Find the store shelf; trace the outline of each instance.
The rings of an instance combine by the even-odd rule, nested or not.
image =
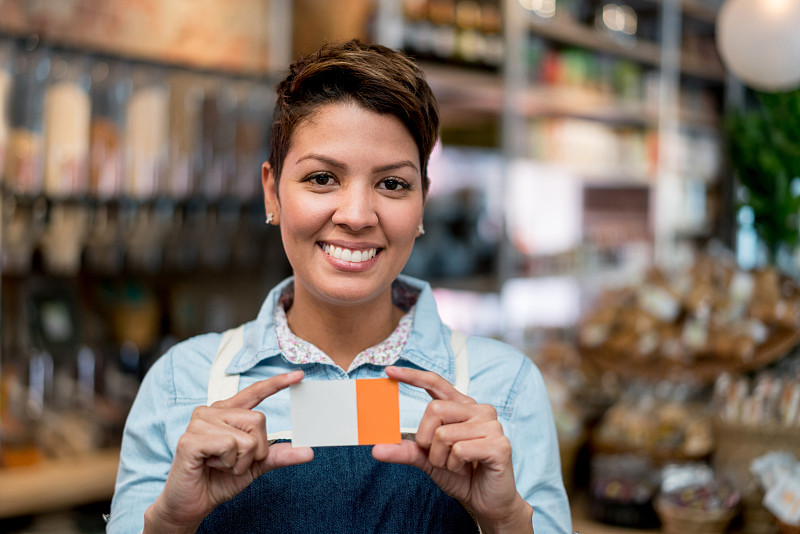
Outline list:
[[[681,11],[683,15],[689,18],[710,24],[715,24],[717,15],[717,9],[709,5],[705,2],[701,0],[681,0]],[[662,0],[643,0],[650,4],[660,6],[665,2]]]
[[[583,118],[609,123],[643,126],[654,126],[658,123],[654,111],[647,110],[643,103],[617,101],[612,97],[576,87],[534,84],[524,91],[520,112],[529,118],[556,116]],[[495,74],[461,68],[433,62],[426,62],[422,64],[431,86],[439,99],[443,115],[454,116],[461,110],[474,120],[476,113],[501,114],[503,110],[503,83],[501,78]]]
[[[642,40],[633,39],[625,43],[621,42],[588,27],[566,18],[557,18],[551,20],[531,19],[529,27],[531,32],[547,39],[569,45],[587,48],[598,51],[612,54],[656,66],[660,65],[661,52],[658,44]]]
[[[530,32],[552,41],[572,46],[576,46],[610,54],[657,67],[661,64],[661,47],[656,43],[640,39],[632,39],[623,42],[571,20],[567,18],[557,18],[552,20],[532,19],[529,24]],[[690,56],[683,54],[681,58],[681,71],[685,74],[712,81],[721,82],[725,80],[725,72],[723,66],[717,61],[710,61],[700,57]]]
[[[698,0],[683,0],[681,4],[682,6],[682,11],[685,16],[710,24],[716,24],[717,10],[714,8]]]
[[[110,499],[113,494],[119,459],[119,449],[108,449],[89,455],[59,460],[47,460],[33,466],[0,469],[0,518],[12,517],[51,511]]]
[[[570,503],[573,523],[572,530],[581,534],[639,534],[660,533],[661,529],[634,529],[603,524],[593,521],[589,516],[587,498],[585,494],[581,493],[575,496],[571,496]]]

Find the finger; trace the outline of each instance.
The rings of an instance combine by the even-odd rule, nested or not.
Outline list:
[[[452,449],[456,444],[461,442],[499,436],[503,436],[502,428],[499,422],[495,420],[454,424],[442,426],[436,429],[428,454],[429,460],[434,467],[449,468],[448,462],[450,458]]]
[[[242,439],[248,439],[245,435],[252,436],[253,450],[252,459],[261,460],[267,455],[268,442],[266,424],[266,416],[261,412],[250,410],[231,408],[224,409],[201,406],[195,409],[186,432],[190,434],[196,434],[202,437],[207,434],[215,433],[244,432]]]
[[[221,416],[223,422],[228,425],[244,432],[251,436],[255,444],[253,458],[257,460],[261,460],[265,458],[269,444],[266,425],[266,416],[261,412],[252,410],[234,409],[223,410]]]
[[[511,446],[509,440],[503,436],[494,436],[485,438],[471,440],[459,441],[452,446],[446,465],[448,471],[459,472],[467,464],[477,463],[493,471],[501,472],[513,469],[511,465]]]
[[[424,448],[429,448],[433,440],[434,434],[440,426],[469,421],[497,421],[496,411],[491,405],[483,404],[466,404],[450,401],[434,400],[429,403],[418,427],[416,438],[417,443]]]
[[[203,433],[186,433],[179,439],[177,454],[182,453],[188,456],[192,464],[199,465],[205,464],[212,468],[227,470],[235,466],[237,455],[237,445],[236,438],[229,432],[207,432]]]
[[[466,403],[475,403],[474,399],[460,392],[451,384],[441,376],[433,372],[403,367],[389,366],[386,369],[387,376],[410,385],[425,389],[432,398],[437,399],[451,400]]]
[[[258,446],[258,440],[251,434],[235,429],[229,429],[225,434],[221,434],[223,437],[216,440],[216,443],[221,444],[222,448],[215,451],[210,451],[215,453],[208,456],[205,463],[208,467],[231,472],[235,475],[241,475],[247,471],[253,462]],[[209,439],[209,434],[205,434],[201,439]]]
[[[220,408],[236,408],[251,409],[258,405],[266,398],[291,385],[299,382],[303,379],[304,373],[302,370],[298,370],[278,375],[262,381],[257,382],[243,389],[233,396],[227,399],[213,403],[211,407]]]

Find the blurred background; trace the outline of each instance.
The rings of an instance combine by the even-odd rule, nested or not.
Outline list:
[[[797,243],[800,182],[799,9],[793,0],[554,0],[105,0],[0,0],[0,300],[0,532],[102,532],[113,489],[123,422],[145,371],[170,345],[199,333],[223,330],[254,318],[269,288],[291,273],[276,230],[265,225],[259,171],[267,156],[274,86],[292,60],[330,40],[358,38],[405,50],[419,60],[440,102],[443,129],[429,168],[432,183],[424,227],[405,272],[432,282],[441,314],[453,328],[510,342],[535,361],[545,375],[559,433],[564,477],[574,509],[575,528],[584,534],[626,532],[797,532],[800,521],[800,369],[796,352],[800,322]]]

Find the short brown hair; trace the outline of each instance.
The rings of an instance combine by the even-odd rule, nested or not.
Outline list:
[[[406,55],[381,45],[361,43],[358,39],[345,42],[326,44],[322,48],[292,64],[286,77],[277,87],[277,97],[270,136],[270,150],[269,161],[275,180],[279,180],[284,160],[291,146],[292,136],[297,126],[322,105],[340,102],[351,101],[371,111],[391,114],[400,119],[412,135],[418,148],[424,194],[428,188],[427,163],[438,136],[439,118],[436,100],[419,67]]]

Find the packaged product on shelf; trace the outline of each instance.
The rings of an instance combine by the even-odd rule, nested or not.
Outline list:
[[[455,23],[455,4],[454,0],[430,0],[430,6],[429,11],[430,19],[433,24],[432,45],[434,55],[442,59],[450,59],[455,57],[457,42],[457,35]]]
[[[715,469],[733,481],[742,494],[742,514],[745,531],[753,531],[762,526],[770,527],[773,522],[772,515],[765,506],[763,491],[767,491],[776,484],[779,473],[786,471],[794,464],[794,458],[800,454],[800,422],[797,418],[797,397],[800,386],[798,368],[800,361],[795,354],[791,354],[751,378],[725,373],[715,381],[712,404],[717,414],[714,421],[714,429],[718,444],[713,456]],[[774,532],[776,528],[757,531],[761,532]]]
[[[714,403],[720,419],[726,423],[755,427],[760,426],[783,427],[800,429],[800,419],[798,415],[800,404],[800,380],[791,373],[770,370],[759,374],[751,381],[743,377],[735,378],[727,373],[720,376],[714,384]]]
[[[35,46],[31,49],[21,43],[15,49],[15,71],[11,99],[10,128],[5,165],[5,181],[10,190],[20,194],[35,195],[41,193],[43,182],[43,105],[46,82],[50,69],[50,51],[44,47]]]
[[[80,196],[86,193],[88,182],[87,178],[90,134],[91,102],[89,95],[90,78],[85,65],[85,59],[74,55],[58,54],[53,58],[44,103],[44,192],[52,198]]]
[[[455,3],[455,23],[457,28],[456,41],[456,56],[467,63],[478,63],[484,55],[485,44],[483,36],[479,30],[481,14],[480,4],[473,0],[462,0]]]
[[[130,93],[130,76],[126,65],[120,61],[97,60],[91,68],[92,85],[91,92],[91,115],[88,190],[90,195],[103,199],[117,198],[123,193],[123,140],[125,109]]]
[[[125,136],[127,156],[125,171],[127,182],[125,190],[129,196],[139,199],[148,199],[159,195],[166,171],[169,151],[168,128],[168,120],[169,88],[163,79],[162,72],[156,67],[140,65],[134,68],[132,94],[127,106]]]
[[[500,7],[496,0],[489,0],[481,2],[480,21],[480,28],[482,35],[483,43],[483,63],[491,67],[501,67],[504,57],[504,42],[502,32],[502,19]]]
[[[793,454],[783,451],[773,451],[754,459],[750,465],[751,472],[758,477],[759,481],[765,492],[762,504],[775,516],[782,527],[794,527],[794,529],[784,528],[784,532],[794,532],[800,525],[800,464]]]
[[[592,437],[592,443],[595,450],[607,453],[634,453],[649,457],[655,464],[703,459],[711,454],[714,449],[713,428],[711,414],[699,403],[683,401],[679,398],[658,398],[650,393],[636,394],[629,393],[605,412]]]

